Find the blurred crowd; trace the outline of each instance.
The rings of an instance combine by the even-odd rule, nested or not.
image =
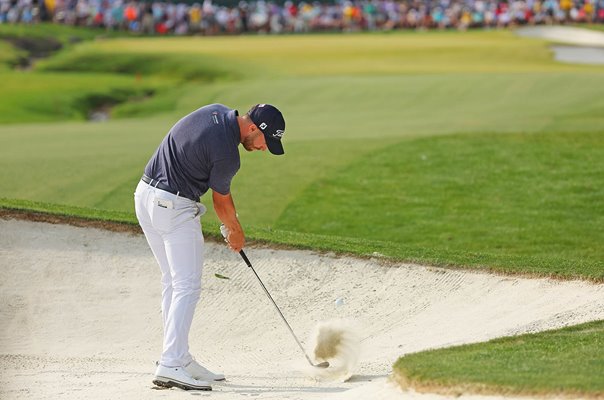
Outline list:
[[[277,3],[263,0],[251,1],[242,1],[231,7],[214,3],[210,0],[189,4],[172,1],[98,0],[0,0],[0,23],[21,23],[28,24],[46,21],[62,24],[104,28],[110,30],[124,30],[144,34],[199,34],[210,35],[254,32],[265,33],[290,33],[318,31],[342,31],[449,28],[464,29],[476,27],[506,27],[511,25],[548,24],[575,22],[604,23],[604,0],[339,0],[332,2],[309,1]]]

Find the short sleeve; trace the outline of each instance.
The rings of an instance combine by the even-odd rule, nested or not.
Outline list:
[[[230,187],[232,179],[238,171],[240,166],[239,162],[231,159],[221,159],[213,163],[210,173],[209,180],[209,187],[213,190],[223,195],[226,195],[230,193]]]

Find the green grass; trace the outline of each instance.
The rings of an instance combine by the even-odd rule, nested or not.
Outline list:
[[[568,73],[456,73],[435,75],[427,74],[405,74],[396,76],[309,77],[287,78],[276,80],[256,79],[251,82],[224,83],[206,87],[208,92],[218,93],[209,98],[222,101],[227,104],[244,105],[252,103],[259,95],[283,106],[288,113],[288,140],[322,140],[328,138],[363,138],[377,140],[388,138],[471,132],[485,133],[601,131],[604,124],[604,102],[600,88],[604,83],[604,74],[597,72]],[[185,110],[195,108],[199,103],[201,89],[191,92],[192,96],[183,97],[181,104]]]
[[[91,40],[101,37],[114,37],[129,36],[128,33],[116,31],[106,31],[102,29],[94,29],[64,25],[49,23],[44,23],[35,25],[15,24],[0,24],[0,38],[5,37],[49,38],[53,38],[66,45],[80,41]]]
[[[68,55],[72,50],[69,43],[75,36],[79,40],[94,38],[92,31],[81,29],[61,29],[54,25],[41,25],[29,31],[20,25],[2,26],[0,28],[0,79],[3,83],[0,92],[0,123],[43,122],[86,119],[90,110],[102,105],[113,105],[112,117],[124,117],[148,115],[173,107],[176,102],[173,94],[178,92],[177,79],[154,76],[149,77],[134,73],[130,74],[115,74],[110,71],[87,71],[83,70],[78,73],[63,73],[14,70],[13,66],[20,64],[19,60],[27,57],[27,51],[15,47],[8,41],[1,40],[5,36],[42,38],[55,32],[57,37],[52,38],[66,42],[68,48],[63,50]]]
[[[552,62],[551,52],[543,41],[519,38],[509,31],[451,33],[447,32],[380,34],[267,36],[218,37],[201,37],[121,38],[83,43],[70,55],[52,61],[53,68],[76,68],[90,58],[117,57],[162,57],[168,62],[173,58],[188,57],[190,63],[198,63],[207,58],[214,69],[236,71],[247,77],[322,76],[372,76],[379,75],[463,73],[485,72],[496,73],[525,72],[602,71],[601,67],[571,65]]]
[[[6,198],[0,198],[0,209],[9,210],[38,213],[66,217],[74,217],[79,219],[99,221],[116,222],[138,226],[136,218],[132,213],[115,211],[110,211],[103,209],[86,208],[82,207],[68,206],[51,203],[47,203],[24,200],[18,200]]]
[[[41,71],[93,72],[122,74],[144,78],[150,76],[160,76],[176,81],[199,81],[232,80],[237,79],[237,72],[230,70],[220,60],[205,56],[193,56],[185,54],[167,56],[158,52],[146,54],[107,53],[97,49],[98,45],[94,43],[86,47],[87,45],[78,46],[77,50],[62,53],[48,60],[41,61],[36,68]]]
[[[0,73],[5,70],[8,70],[10,65],[16,62],[17,59],[21,56],[21,52],[13,47],[13,46],[6,42],[0,41]]]
[[[42,54],[50,55],[56,52],[61,48],[66,49],[72,49],[75,45],[84,41],[88,41],[102,37],[119,37],[130,36],[129,34],[120,32],[107,32],[100,29],[92,29],[47,23],[35,24],[37,25],[13,24],[0,24],[0,65],[6,67],[6,65],[13,66],[21,64],[20,61],[27,58],[33,53],[36,57]],[[18,50],[16,54],[6,57],[6,55],[16,51],[12,45],[24,47]]]
[[[416,248],[429,248],[433,251],[450,251],[461,256],[450,259],[454,264],[473,265],[477,254],[483,255],[478,263],[508,270],[573,277],[582,275],[604,281],[604,232],[601,228],[604,223],[604,142],[602,134],[549,134],[461,135],[406,140],[357,160],[354,164],[313,183],[287,207],[275,224],[277,229],[389,241]],[[394,246],[385,253],[389,256],[403,256]],[[515,255],[521,264],[509,262]]]
[[[405,386],[421,391],[439,392],[454,395],[465,393],[486,393],[532,395],[556,395],[563,394],[567,397],[583,396],[600,398],[604,392],[604,321],[598,321],[563,329],[493,340],[488,342],[417,353],[404,356],[397,361],[394,366],[395,378]]]
[[[316,124],[313,131],[323,136],[330,126],[341,126],[341,119],[332,115],[345,113],[354,119],[349,122],[359,128],[367,125],[367,116],[386,134],[415,133],[423,130],[431,134],[443,131],[463,132],[469,130],[502,132],[537,129],[550,122],[553,129],[558,129],[557,121],[551,121],[553,116],[574,111],[585,115],[583,108],[588,103],[587,114],[597,116],[602,104],[597,83],[602,80],[603,67],[577,66],[552,62],[550,52],[542,41],[518,38],[509,32],[430,33],[422,34],[408,32],[396,34],[253,37],[118,38],[83,42],[37,64],[35,72],[113,72],[133,79],[137,77],[170,86],[191,80],[219,82],[217,101],[249,105],[251,98],[288,98],[300,109],[312,115]],[[124,117],[154,114],[161,110],[184,113],[199,105],[204,93],[195,92],[194,103],[185,108],[175,102],[173,92],[157,88],[154,101],[125,108],[114,116]],[[12,104],[10,99],[30,96],[25,89],[7,87],[3,89],[5,102]],[[5,118],[15,122],[31,120],[5,111]],[[439,118],[431,118],[434,106],[446,112]],[[393,123],[393,111],[401,115],[402,128]],[[54,109],[46,108],[47,119],[53,119]],[[333,111],[326,114],[323,102],[329,103]],[[594,130],[591,120],[582,124]],[[43,75],[37,74],[35,79],[45,79]]]
[[[8,95],[0,100],[0,123],[38,122],[61,121],[68,119],[83,120],[87,118],[88,111],[97,105],[111,103],[116,104],[129,101],[135,104],[143,102],[148,93],[167,88],[167,83],[141,81],[131,77],[108,74],[93,74],[89,73],[71,74],[62,74],[54,73],[36,74],[20,71],[5,71],[0,73],[0,79],[3,83],[2,93]],[[118,107],[115,112],[121,112]]]

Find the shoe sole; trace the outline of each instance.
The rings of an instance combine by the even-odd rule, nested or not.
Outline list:
[[[226,381],[226,376],[225,378],[213,379],[209,379],[205,377],[201,376],[197,378],[193,377],[194,379],[206,381],[211,382],[222,382]]]
[[[208,378],[203,376],[199,376],[198,378],[193,377],[194,379],[201,380],[209,382],[215,381],[213,382],[221,382],[226,381],[226,377],[223,378],[211,379]]]
[[[185,383],[175,380],[169,378],[161,377],[156,377],[152,382],[157,386],[165,388],[169,388],[176,387],[186,391],[193,390],[210,391],[212,390],[211,386],[197,386]]]

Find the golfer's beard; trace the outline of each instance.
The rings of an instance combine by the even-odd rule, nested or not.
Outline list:
[[[254,137],[250,136],[247,136],[242,143],[243,147],[248,151],[254,151],[255,149],[253,145],[253,143]]]

